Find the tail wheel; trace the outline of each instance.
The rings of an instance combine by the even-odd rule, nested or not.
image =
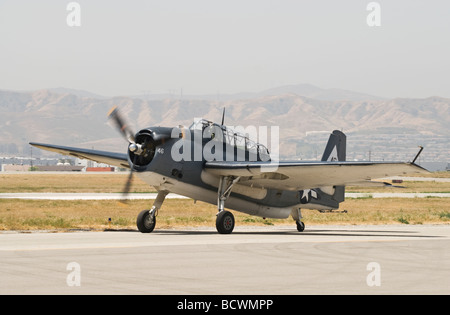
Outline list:
[[[297,230],[300,232],[303,232],[305,229],[305,225],[302,221],[298,221],[296,222],[297,226]]]
[[[222,211],[217,214],[216,222],[216,226],[217,230],[220,234],[228,234],[232,233],[233,229],[234,229],[235,221],[234,217],[232,213],[228,211]]]

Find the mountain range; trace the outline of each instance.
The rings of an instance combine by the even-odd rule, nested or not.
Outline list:
[[[347,135],[348,151],[357,152],[350,156],[355,159],[367,159],[367,152],[380,159],[403,158],[413,154],[419,144],[429,148],[423,153],[427,160],[448,161],[450,136],[450,99],[435,96],[423,99],[401,98],[390,99],[339,89],[321,89],[309,84],[284,86],[257,93],[244,93],[225,95],[199,95],[193,96],[172,93],[168,94],[107,97],[84,91],[61,88],[32,91],[14,91],[0,90],[0,153],[12,155],[17,154],[29,155],[28,142],[33,141],[76,146],[121,152],[126,151],[126,143],[108,123],[107,114],[112,106],[118,106],[135,131],[150,126],[189,126],[196,117],[220,122],[223,108],[226,108],[225,124],[232,126],[279,126],[281,155],[288,158],[314,159],[319,156],[330,132],[335,129],[343,130]]]

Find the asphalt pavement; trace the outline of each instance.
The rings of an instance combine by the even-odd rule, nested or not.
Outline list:
[[[142,234],[134,231],[53,233],[41,232],[26,233],[10,232],[0,232],[0,294],[174,294],[178,295],[271,294],[291,295],[296,294],[450,294],[450,225],[374,225],[370,226],[312,226],[300,234],[293,226],[257,227],[237,227],[231,235],[220,235],[212,228],[157,230],[150,234]]]

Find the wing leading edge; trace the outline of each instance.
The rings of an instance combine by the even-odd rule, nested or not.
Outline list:
[[[60,154],[74,156],[81,159],[85,159],[101,163],[112,165],[119,167],[130,168],[126,154],[95,150],[86,149],[70,147],[54,145],[38,143],[30,142],[30,145],[45,150],[55,152]]]
[[[371,180],[384,177],[418,173],[429,173],[425,169],[413,163],[393,162],[394,163],[380,162],[356,162],[342,161],[330,162],[324,161],[322,162],[279,162],[278,164],[266,162],[207,162],[205,166],[206,171],[216,176],[229,176],[242,177],[238,183],[250,186],[286,190],[299,190],[332,186],[336,186],[374,184]]]

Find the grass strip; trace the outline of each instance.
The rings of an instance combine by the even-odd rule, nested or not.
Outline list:
[[[34,200],[4,199],[0,202],[0,230],[69,230],[73,229],[94,230],[105,230],[109,229],[124,230],[136,230],[136,217],[141,210],[150,208],[150,201],[140,200],[130,201],[128,206],[122,206],[115,200],[84,201]],[[414,198],[410,199],[396,198],[379,199],[371,198],[364,199],[349,199],[341,204],[340,212],[322,213],[312,210],[303,210],[304,222],[308,225],[320,225],[324,224],[343,225],[376,224],[450,224],[450,198]],[[215,226],[216,212],[216,206],[190,200],[168,199],[164,204],[157,217],[157,228],[175,228],[184,227]],[[236,218],[236,225],[278,225],[295,224],[291,218],[282,220],[276,219],[264,219],[233,211]]]

